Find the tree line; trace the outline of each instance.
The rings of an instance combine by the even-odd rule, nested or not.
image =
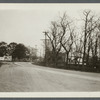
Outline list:
[[[60,66],[61,63],[65,65],[62,66],[67,67],[70,65],[68,64],[81,65],[81,69],[88,68],[98,69],[100,65],[100,16],[95,15],[91,10],[85,10],[84,9],[83,14],[81,19],[76,21],[76,25],[74,24],[75,22],[68,16],[66,12],[55,21],[52,21],[50,27],[45,33],[45,34],[47,38],[50,42],[49,46],[50,45],[51,46],[49,49],[48,45],[45,46],[46,52],[45,51],[46,60],[43,61],[45,61],[47,65],[52,65],[55,67]],[[79,25],[78,27],[77,29],[77,25]],[[79,22],[80,24],[77,23]]]
[[[0,42],[0,57],[7,56],[12,56],[13,61],[28,61],[33,60],[37,58],[36,56],[37,55],[33,53],[36,53],[31,51],[33,50],[31,47],[31,49],[25,46],[24,44],[20,43],[18,44],[14,42],[12,42],[8,44],[5,42]]]

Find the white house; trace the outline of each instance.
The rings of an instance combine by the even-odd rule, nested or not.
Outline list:
[[[0,57],[0,61],[4,61],[4,57]]]
[[[12,61],[12,56],[2,56],[4,57],[0,57],[0,61]]]

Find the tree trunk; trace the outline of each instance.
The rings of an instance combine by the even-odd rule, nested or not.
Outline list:
[[[89,66],[89,61],[90,49],[90,44],[88,47],[86,60],[86,65]]]
[[[53,59],[52,57],[54,67],[57,67],[57,56],[56,52],[53,52],[53,57],[52,55]]]
[[[86,54],[86,32],[85,35],[84,40],[84,44],[83,57],[82,65],[84,68],[84,62]]]
[[[66,68],[68,64],[69,55],[68,51],[66,54]]]

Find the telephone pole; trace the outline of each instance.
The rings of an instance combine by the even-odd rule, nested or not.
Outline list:
[[[98,36],[99,40],[99,61],[100,59],[100,35]]]
[[[45,36],[45,65],[47,65],[47,33],[49,33],[45,31],[43,32]]]

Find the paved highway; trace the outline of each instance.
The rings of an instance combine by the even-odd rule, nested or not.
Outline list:
[[[100,74],[98,73],[90,73],[86,72],[72,71],[67,70],[57,69],[34,65],[28,62],[15,62],[13,63],[9,63],[4,65],[0,67],[0,92],[81,92],[79,91],[86,92],[88,91],[93,92],[99,91],[100,93]]]

